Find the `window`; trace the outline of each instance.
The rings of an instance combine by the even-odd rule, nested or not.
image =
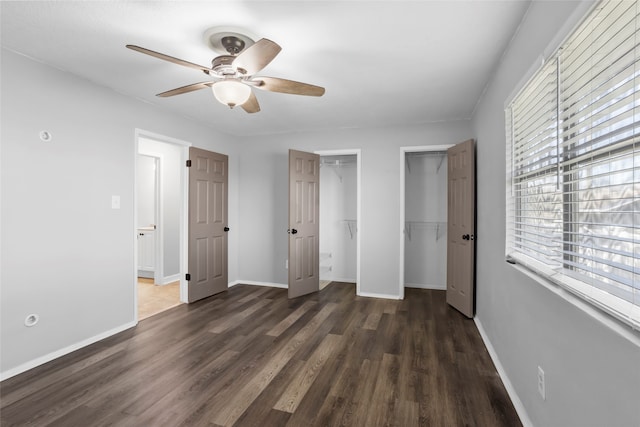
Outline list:
[[[583,298],[636,329],[640,328],[640,1],[602,1],[526,85],[506,109],[507,155],[507,256],[547,279]]]

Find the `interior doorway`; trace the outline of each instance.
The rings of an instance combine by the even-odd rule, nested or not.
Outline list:
[[[402,147],[400,159],[400,266],[399,294],[403,299],[405,287],[446,290],[447,254],[447,151],[452,145]]]
[[[320,281],[320,289],[332,282],[356,283],[356,293],[360,294],[360,169],[360,150],[335,150],[333,151],[316,151],[320,156]]]
[[[135,248],[134,255],[135,275],[134,285],[135,316],[137,321],[186,301],[187,293],[184,277],[186,258],[186,220],[187,186],[185,162],[188,155],[189,143],[136,129],[135,158],[136,167],[134,200],[135,212]]]
[[[144,154],[137,154],[137,170],[136,174],[137,182],[137,218],[136,222],[137,230],[138,253],[137,276],[141,278],[151,279],[154,284],[160,282],[159,270],[156,265],[156,261],[159,257],[156,241],[156,226],[159,213],[158,202],[160,158]]]

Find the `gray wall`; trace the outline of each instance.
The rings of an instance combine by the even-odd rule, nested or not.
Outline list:
[[[284,284],[288,283],[285,262],[287,255],[287,192],[288,148],[306,151],[343,149],[361,149],[362,184],[361,193],[361,223],[359,229],[361,241],[361,294],[366,295],[376,295],[399,298],[400,207],[400,146],[415,146],[453,144],[473,137],[468,121],[428,124],[393,128],[340,130],[299,134],[274,135],[243,139],[240,145],[240,186],[239,217],[241,226],[239,240],[242,251],[239,267],[239,279]]]
[[[533,2],[520,29],[496,71],[492,81],[479,106],[473,120],[474,133],[477,138],[478,223],[477,232],[477,318],[533,425],[549,427],[598,426],[627,427],[640,425],[640,347],[616,332],[626,327],[620,325],[608,326],[598,319],[598,314],[579,309],[569,296],[566,300],[504,261],[505,221],[505,156],[504,103],[514,89],[577,8],[584,7],[577,2]],[[541,400],[537,392],[536,372],[538,364],[544,369],[546,380],[546,401]]]
[[[156,158],[145,155],[137,156],[137,216],[136,223],[138,227],[147,226],[152,224],[156,224],[156,214],[155,210],[156,198]]]
[[[38,363],[78,345],[133,324],[135,280],[134,253],[135,222],[133,202],[134,192],[135,130],[138,128],[191,142],[197,146],[231,155],[230,217],[233,223],[237,212],[237,163],[234,145],[227,136],[143,103],[126,98],[112,91],[2,49],[1,76],[1,155],[2,231],[0,299],[1,371],[3,376]],[[237,271],[237,249],[235,237],[230,235],[230,280],[235,279]],[[40,315],[39,323],[29,329],[23,324],[26,316],[33,313]],[[111,195],[121,195],[121,210],[111,210]],[[39,140],[40,130],[50,131],[54,138],[48,144]]]

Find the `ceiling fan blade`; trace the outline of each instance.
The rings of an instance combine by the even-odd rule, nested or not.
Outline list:
[[[245,75],[252,75],[258,72],[268,65],[277,55],[281,51],[281,47],[276,43],[270,40],[263,38],[241,52],[233,61],[233,65],[238,68],[243,70]]]
[[[240,106],[248,113],[255,113],[260,111],[260,107],[257,99],[255,95],[252,91],[250,96],[248,100]]]
[[[275,92],[311,96],[322,96],[325,92],[325,88],[319,86],[278,78],[260,76],[255,78],[253,82],[257,83],[255,87],[264,90]]]
[[[163,60],[187,67],[196,69],[204,72],[209,74],[210,68],[186,61],[167,55],[134,45],[126,45],[126,47],[132,50],[140,52]]]
[[[157,94],[156,96],[161,97],[168,97],[172,96],[186,93],[206,88],[211,86],[214,82],[201,82],[197,83],[188,85]]]

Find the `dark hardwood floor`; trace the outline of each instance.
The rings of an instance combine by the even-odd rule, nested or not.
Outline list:
[[[474,324],[446,305],[444,291],[407,289],[405,300],[397,301],[356,297],[354,285],[334,282],[317,294],[288,301],[286,290],[239,285],[222,294],[190,305],[182,305],[140,322],[138,326],[0,383],[1,425],[60,426],[394,426],[521,426],[519,419]]]

